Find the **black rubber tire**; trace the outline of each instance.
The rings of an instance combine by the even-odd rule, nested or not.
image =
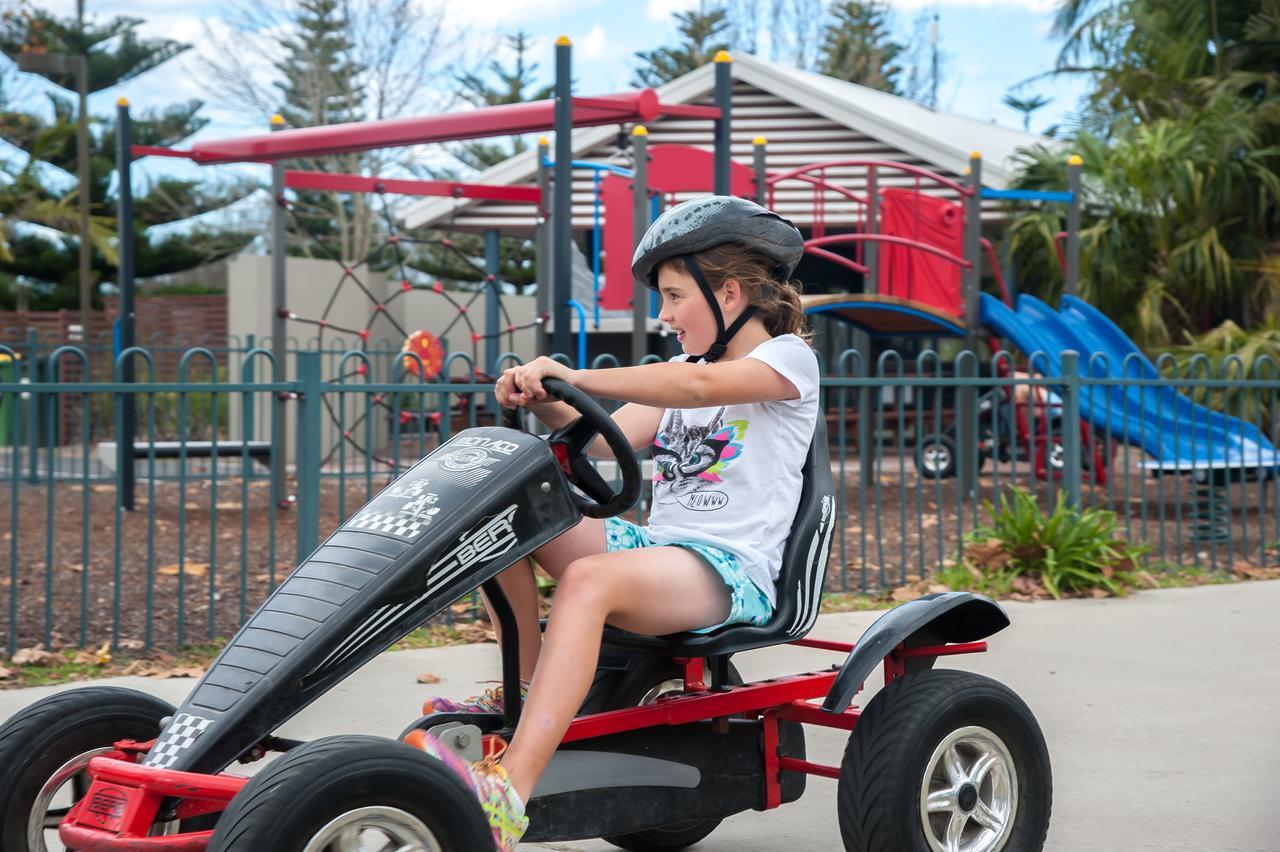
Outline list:
[[[918,441],[914,457],[915,464],[918,474],[924,479],[947,479],[952,478],[956,475],[957,463],[955,442],[949,435],[934,433],[925,436]],[[927,447],[934,444],[938,445],[948,453],[946,462],[938,468],[929,468],[924,459],[924,453]]]
[[[631,852],[678,852],[699,842],[715,830],[723,820],[717,819],[701,819],[685,821],[629,834],[605,837],[605,841]],[[627,673],[615,687],[610,697],[613,709],[639,706],[654,688],[669,680],[683,681],[683,667],[661,658],[654,657],[644,663],[633,672]],[[743,684],[744,680],[731,662],[728,668],[728,679],[731,684]]]
[[[28,852],[27,823],[40,790],[59,768],[76,756],[98,748],[105,748],[122,739],[151,740],[159,734],[161,720],[175,711],[171,704],[141,692],[113,687],[86,687],[62,692],[41,700],[15,715],[0,728],[0,848],[7,852]]]
[[[492,832],[473,792],[445,764],[403,743],[379,737],[350,735],[322,738],[297,747],[267,766],[237,794],[219,821],[207,852],[298,852],[325,826],[343,813],[361,807],[382,805],[401,809],[425,823],[445,850],[480,850],[493,848]]]
[[[1025,703],[1005,685],[986,677],[963,671],[929,669],[894,680],[873,698],[850,735],[841,765],[838,786],[838,819],[845,852],[930,852],[920,814],[920,788],[926,766],[935,748],[949,733],[967,725],[981,725],[1000,737],[1009,751],[1018,777],[1018,804],[1012,832],[1002,848],[1011,852],[1033,852],[1042,849],[1048,829],[1052,799],[1052,780],[1048,751],[1038,723]]]

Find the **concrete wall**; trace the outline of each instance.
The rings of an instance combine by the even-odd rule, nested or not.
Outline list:
[[[441,295],[424,289],[398,293],[399,283],[383,274],[360,269],[354,273],[368,294],[352,280],[338,285],[343,272],[333,261],[289,257],[286,266],[286,308],[305,320],[326,318],[330,324],[356,330],[365,328],[373,317],[367,349],[371,362],[370,381],[389,383],[406,333],[424,329],[447,341],[449,351],[477,357],[482,364],[486,356],[485,341],[472,343],[471,334],[485,332],[485,295],[453,290]],[[256,345],[270,350],[273,315],[270,257],[242,255],[231,260],[228,271],[227,296],[228,333],[244,341],[252,334]],[[289,350],[323,348],[322,378],[327,381],[363,382],[352,374],[356,361],[340,362],[343,351],[365,349],[357,336],[331,328],[322,331],[313,324],[290,321],[286,323]],[[326,455],[341,439],[342,428],[351,429],[363,440],[363,424],[356,425],[367,405],[367,397],[361,394],[333,394],[324,417],[320,451]],[[533,297],[505,296],[502,301],[511,324],[524,325],[534,317],[537,303]],[[523,361],[535,357],[536,348],[533,328],[514,333],[514,347],[505,333],[500,340],[499,353],[514,351]],[[271,401],[264,393],[256,402],[255,439],[269,440]],[[295,459],[296,404],[285,405],[286,457],[290,465]],[[374,423],[375,451],[388,432],[385,412],[378,411]],[[241,401],[238,395],[231,402],[232,432],[239,438]],[[464,379],[469,376],[465,364],[452,362],[447,378]],[[286,380],[297,376],[293,352],[285,363]],[[387,304],[386,316],[377,316],[374,299]],[[352,464],[360,451],[349,444],[346,455]],[[258,379],[266,379],[266,361],[259,362]],[[458,306],[466,307],[465,318],[461,317]],[[500,327],[508,325],[505,317],[500,316]],[[342,427],[334,421],[341,413]],[[405,384],[416,382],[410,375]]]
[[[422,288],[398,294],[399,282],[391,283],[385,273],[357,269],[353,276],[368,291],[367,295],[355,281],[340,282],[343,272],[333,261],[289,257],[286,264],[286,307],[300,318],[314,320],[327,319],[330,324],[356,330],[364,329],[371,320],[368,349],[374,351],[396,351],[403,345],[405,334],[424,329],[447,341],[449,352],[476,353],[482,362],[485,357],[485,341],[472,345],[471,333],[484,333],[486,310],[484,294],[450,290],[441,295]],[[231,260],[228,277],[228,333],[243,340],[252,333],[258,345],[269,348],[274,307],[272,303],[269,257],[242,255]],[[291,321],[286,326],[291,348],[362,349],[357,336],[331,328],[323,331],[313,324]],[[519,326],[529,323],[536,312],[535,297],[507,295],[501,301],[507,315],[500,315],[500,328],[509,323]],[[514,333],[514,346],[506,333],[500,338],[499,352],[514,351],[526,360],[535,356],[535,331],[527,329]],[[386,317],[376,316],[376,299],[387,303]],[[450,300],[467,309],[465,319]]]

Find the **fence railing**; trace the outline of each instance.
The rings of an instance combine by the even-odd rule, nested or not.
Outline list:
[[[470,360],[458,354],[443,373],[464,375],[461,381],[425,383],[403,374],[399,352],[292,353],[288,382],[280,379],[269,351],[251,347],[224,364],[210,348],[182,352],[168,378],[156,375],[154,353],[133,350],[136,382],[120,382],[120,360],[113,364],[114,375],[99,379],[87,350],[65,346],[28,360],[0,345],[0,525],[7,568],[0,573],[0,651],[38,644],[181,646],[230,635],[308,551],[406,467],[463,428],[496,422],[490,383],[475,383]],[[1234,362],[1215,372],[1205,363],[1158,363],[1162,376],[1062,353],[1063,377],[1042,375],[1047,358],[1018,365],[1007,352],[981,363],[967,352],[950,365],[930,351],[908,361],[890,351],[869,365],[851,350],[823,369],[822,406],[829,432],[839,511],[828,576],[831,590],[877,591],[928,575],[955,558],[965,537],[986,521],[985,502],[1000,505],[1012,487],[1028,492],[1049,508],[1062,499],[1115,512],[1124,537],[1147,548],[1148,570],[1195,565],[1212,571],[1279,562],[1280,506],[1273,489],[1280,370],[1264,359],[1246,372]],[[113,444],[125,405],[134,405],[137,427],[135,510],[123,509]],[[269,444],[278,417],[286,424],[287,453]],[[977,436],[968,450],[957,443],[961,433]],[[276,464],[284,464],[287,478],[271,476]],[[646,495],[632,515],[647,516]]]

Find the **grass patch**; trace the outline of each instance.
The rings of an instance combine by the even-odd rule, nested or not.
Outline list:
[[[1019,489],[1011,489],[998,509],[989,500],[983,503],[991,522],[967,535],[958,561],[937,573],[936,581],[954,588],[972,589],[994,597],[1023,598],[1077,596],[1124,596],[1130,589],[1151,586],[1150,575],[1139,567],[1147,548],[1130,544],[1117,534],[1118,520],[1114,512],[1102,509],[1073,506],[1060,498],[1052,513],[1046,514],[1033,496]]]
[[[888,593],[825,593],[822,599],[820,609],[821,614],[880,610],[891,609],[901,602],[893,600]]]

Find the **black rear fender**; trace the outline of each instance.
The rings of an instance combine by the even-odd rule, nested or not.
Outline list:
[[[979,641],[1003,629],[1010,623],[1002,607],[989,598],[966,592],[948,592],[927,595],[904,604],[883,614],[866,630],[842,666],[823,704],[823,709],[834,713],[843,712],[873,669],[900,644],[912,647],[950,643]],[[922,657],[911,660],[912,665],[924,668],[932,666],[933,657]]]

